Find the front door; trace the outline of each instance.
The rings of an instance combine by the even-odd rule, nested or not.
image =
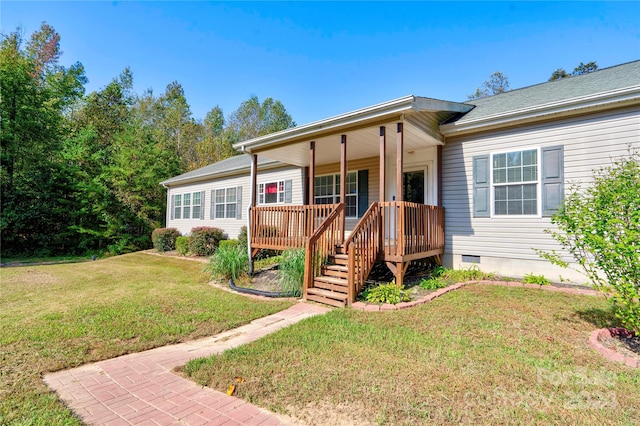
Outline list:
[[[424,204],[425,198],[425,170],[416,170],[416,171],[403,172],[403,200],[409,202]]]

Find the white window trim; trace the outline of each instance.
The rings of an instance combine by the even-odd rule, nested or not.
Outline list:
[[[194,219],[201,219],[203,215],[203,205],[202,200],[201,191],[191,192],[191,218]],[[199,214],[197,218],[194,215],[194,209],[195,207],[199,207],[198,212],[199,210]],[[198,194],[199,200],[199,204],[195,204],[195,195]]]
[[[346,217],[351,219],[358,218],[358,202],[359,204],[358,195],[358,174],[359,170],[350,170],[347,174],[354,173],[356,179],[355,186],[355,190],[356,190],[354,194],[348,194],[347,196],[355,197],[356,203],[355,205],[356,209],[356,216],[351,216],[347,215]],[[334,199],[334,203],[339,203],[339,195],[335,193],[336,181],[335,177],[340,175],[340,173],[330,173],[328,174],[318,175],[314,176],[314,179],[329,176],[333,176],[333,181],[332,188],[334,189],[334,193],[331,195]],[[316,194],[315,187],[315,179],[314,182],[314,204],[316,204],[315,201],[318,198],[323,198],[329,196],[320,196]],[[338,199],[336,202],[336,197]]]
[[[286,179],[280,179],[275,181],[272,180],[258,183],[258,205],[267,205],[269,206],[278,205],[291,204],[285,202],[286,196],[285,194],[286,190]],[[266,185],[275,183],[277,187],[277,202],[273,203],[266,203],[266,193],[263,191],[266,189]],[[282,184],[283,191],[280,191],[280,184]],[[282,202],[279,200],[282,198]]]
[[[227,206],[232,205],[236,206],[236,210],[237,210],[238,194],[237,186],[232,186],[234,187],[213,188],[214,200],[214,209],[213,220],[232,219],[236,219],[237,215],[237,211],[235,213],[233,216],[227,216]],[[218,202],[217,200],[217,190],[224,190],[224,202]],[[227,201],[228,191],[234,191],[236,200],[232,202]],[[217,216],[217,210],[220,205],[224,205],[224,214],[221,218]]]
[[[533,147],[523,147],[506,150],[491,152],[489,154],[490,206],[490,217],[499,219],[510,218],[542,218],[542,210],[541,181],[542,169],[541,146],[535,146]],[[536,183],[536,192],[537,214],[533,215],[528,214],[518,215],[495,215],[495,186],[510,186],[508,185],[494,185],[493,155],[506,154],[516,152],[530,151],[531,150],[537,150],[537,181],[532,181],[517,183],[512,185]]]

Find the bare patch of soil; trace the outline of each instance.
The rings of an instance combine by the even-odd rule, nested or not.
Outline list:
[[[270,268],[258,271],[251,277],[244,278],[236,282],[236,286],[248,288],[262,291],[275,292],[279,292],[283,291],[280,280],[280,274],[277,265]]]
[[[616,334],[611,337],[606,337],[599,339],[602,345],[623,355],[634,359],[640,362],[640,336],[628,334]]]
[[[361,419],[366,418],[366,413],[363,408],[354,407],[346,403],[339,403],[337,404],[325,401],[318,401],[307,404],[303,409],[290,407],[287,410],[298,420],[309,426],[332,426],[336,425],[351,426],[372,426],[376,424]]]

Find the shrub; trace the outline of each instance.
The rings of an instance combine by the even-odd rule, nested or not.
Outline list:
[[[187,236],[180,236],[176,238],[176,244],[175,242],[176,250],[180,256],[185,256],[188,254],[189,250],[189,246],[190,238]]]
[[[222,230],[214,227],[196,227],[191,230],[189,249],[191,253],[197,256],[211,256],[216,250],[221,240],[226,239]]]
[[[206,270],[210,272],[214,277],[218,277],[237,280],[240,275],[247,271],[249,261],[247,251],[240,246],[237,240],[220,241],[222,242],[211,258]]]
[[[281,259],[279,266],[280,273],[283,292],[291,293],[295,296],[300,296],[302,292],[304,276],[305,260],[305,250],[302,248],[297,248],[295,249],[287,249],[282,252]]]
[[[237,239],[238,243],[240,246],[245,248],[245,250],[247,249],[248,245],[248,234],[247,227],[243,225],[240,229],[240,231]]]
[[[407,292],[398,286],[395,281],[385,284],[381,284],[375,287],[365,290],[362,295],[365,301],[372,303],[381,303],[396,304],[402,302],[409,301],[410,297]]]
[[[524,283],[531,284],[546,285],[550,285],[550,281],[543,275],[536,275],[532,273],[531,273],[524,275]]]
[[[239,247],[240,245],[238,240],[221,240],[219,243],[219,247],[217,248],[223,248],[221,247],[229,248],[234,247]]]
[[[159,252],[164,252],[174,250],[177,237],[181,235],[179,231],[175,228],[156,228],[152,233],[152,240],[154,248]]]
[[[557,226],[557,230],[546,230],[575,260],[584,274],[589,278],[594,285],[607,293],[617,316],[625,326],[634,331],[640,332],[640,154],[636,151],[632,151],[627,155],[613,162],[611,166],[594,171],[592,183],[585,188],[575,185],[569,187],[561,210],[553,216],[551,222]],[[535,250],[541,257],[565,268],[570,266],[557,251],[547,252]]]

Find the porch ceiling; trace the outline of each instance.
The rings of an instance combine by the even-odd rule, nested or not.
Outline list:
[[[316,141],[316,165],[335,163],[340,161],[340,149],[341,135],[347,135],[347,159],[367,158],[379,155],[379,126],[386,126],[387,155],[395,157],[397,134],[397,123],[403,123],[404,137],[404,153],[444,143],[443,138],[438,129],[439,124],[454,115],[450,112],[438,111],[436,112],[421,112],[410,114],[402,114],[380,121],[375,121],[329,132],[312,135],[285,145],[253,151],[253,153],[271,159],[303,167],[308,166],[310,161],[309,142]]]
[[[248,153],[303,167],[309,166],[309,142],[315,141],[316,145],[315,156],[317,165],[340,162],[340,145],[341,135],[347,135],[347,159],[365,158],[379,155],[379,126],[386,126],[387,148],[387,155],[395,156],[397,123],[404,123],[404,151],[408,152],[444,143],[439,129],[439,125],[458,113],[465,113],[472,109],[473,105],[438,100],[411,95],[359,110],[251,140],[238,143],[234,147]]]

